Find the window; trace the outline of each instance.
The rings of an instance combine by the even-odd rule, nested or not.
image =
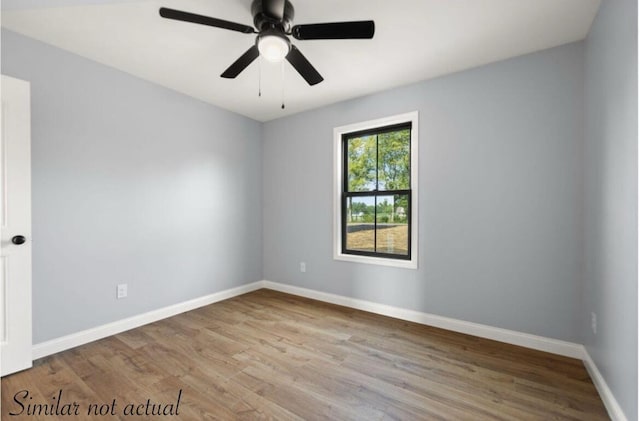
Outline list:
[[[335,166],[334,203],[334,257],[339,260],[412,268],[417,268],[417,135],[418,113],[407,114],[336,128],[334,132],[334,162]]]

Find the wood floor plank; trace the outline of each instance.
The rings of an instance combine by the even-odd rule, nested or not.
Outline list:
[[[391,420],[607,420],[607,413],[581,361],[321,302],[269,290],[259,290],[135,329],[36,361],[32,369],[2,378],[2,419],[23,420],[49,420],[54,418],[40,414],[9,417],[9,412],[19,408],[13,398],[18,391],[29,390],[32,402],[51,403],[53,397],[62,389],[64,399],[80,402],[85,412],[78,419],[106,419],[102,416],[87,416],[86,408],[89,403],[117,401],[119,413],[109,419],[132,419],[122,413],[124,406],[175,402],[181,390],[180,420],[254,420],[267,419],[290,420],[336,419]]]

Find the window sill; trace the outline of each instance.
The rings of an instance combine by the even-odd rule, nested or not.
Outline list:
[[[345,261],[355,263],[369,264],[400,268],[409,269],[417,269],[417,261],[413,260],[404,260],[376,257],[354,255],[348,254],[338,253],[334,255],[334,260]]]

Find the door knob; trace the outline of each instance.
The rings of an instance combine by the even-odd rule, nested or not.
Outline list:
[[[12,238],[12,243],[16,245],[20,245],[26,242],[26,238],[24,236],[20,235],[17,235]]]

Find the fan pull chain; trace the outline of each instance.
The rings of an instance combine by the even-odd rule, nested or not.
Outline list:
[[[285,93],[285,84],[284,65],[284,61],[282,61],[281,66],[282,86],[282,103],[281,108],[284,109],[285,109],[285,99],[284,101]]]
[[[258,96],[261,97],[261,61],[262,63],[261,57],[258,57],[258,70],[259,68],[258,77]]]

